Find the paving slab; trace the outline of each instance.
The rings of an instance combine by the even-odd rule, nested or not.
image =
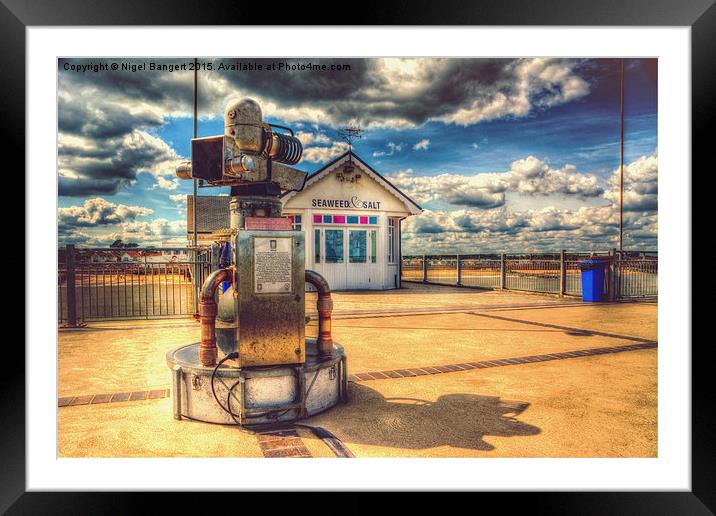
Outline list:
[[[655,331],[635,330],[630,326],[609,327],[613,332],[600,331],[601,320],[590,320],[592,312],[590,307],[579,307],[542,309],[531,313],[529,318],[523,318],[523,311],[486,312],[482,314],[460,313],[390,317],[368,317],[339,321],[334,324],[334,338],[346,346],[351,372],[356,373],[415,367],[457,364],[461,362],[500,359],[528,355],[562,352],[592,348],[616,346],[645,341],[644,336],[656,338]],[[611,305],[610,312],[628,314],[634,312],[634,317],[641,317],[643,310],[638,304]],[[574,320],[562,325],[561,318],[569,314]],[[656,307],[650,305],[649,310],[656,312]]]
[[[171,399],[161,399],[58,408],[58,457],[92,457],[96,458],[121,457],[264,457],[256,436],[240,428],[173,420]]]

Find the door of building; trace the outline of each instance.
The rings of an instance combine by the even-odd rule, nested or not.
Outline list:
[[[347,233],[347,240],[348,255],[346,277],[346,289],[366,289],[371,288],[369,245],[369,231],[364,229],[349,229]]]
[[[323,245],[323,274],[333,290],[343,290],[347,288],[346,274],[347,270],[347,260],[346,245],[347,233],[345,229],[332,228],[330,229],[321,229]]]
[[[381,266],[378,262],[378,229],[364,229],[344,226],[331,228],[316,228],[314,232],[314,268],[324,276],[333,290],[360,289],[383,289],[381,271]]]
[[[368,232],[368,254],[369,288],[374,289],[380,289],[384,288],[383,281],[383,261],[379,260],[379,256],[378,229],[370,229]]]

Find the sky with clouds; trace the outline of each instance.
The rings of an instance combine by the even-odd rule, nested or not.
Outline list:
[[[425,208],[422,214],[405,221],[403,239],[403,253],[449,253],[569,251],[605,250],[617,246],[620,107],[620,60],[616,59],[250,59],[199,60],[199,137],[223,133],[223,107],[232,98],[248,96],[260,102],[267,121],[293,127],[304,146],[303,160],[295,167],[311,173],[347,150],[337,130],[348,123],[364,128],[363,138],[354,145],[354,152]],[[192,192],[191,182],[175,178],[175,165],[188,158],[193,128],[193,71],[180,69],[185,59],[59,59],[58,64],[58,233],[60,245],[105,246],[118,238],[143,245],[160,245],[163,241],[183,239],[186,232],[186,195]],[[657,250],[657,61],[653,59],[625,59],[624,219],[626,249]],[[228,194],[228,188],[201,189],[200,194]],[[306,64],[326,65],[324,70],[295,69]],[[113,63],[120,65],[118,70],[95,68]],[[151,63],[161,65],[162,70],[150,70]]]

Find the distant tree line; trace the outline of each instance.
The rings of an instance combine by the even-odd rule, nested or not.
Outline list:
[[[117,239],[108,247],[113,248],[134,248],[138,247],[138,243],[123,243],[122,239]]]

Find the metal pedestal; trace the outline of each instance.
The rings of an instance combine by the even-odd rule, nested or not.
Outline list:
[[[342,346],[335,343],[330,357],[318,357],[315,338],[306,338],[306,362],[302,364],[239,368],[223,365],[217,369],[212,383],[213,367],[206,367],[201,364],[198,354],[198,342],[169,351],[166,356],[167,363],[172,372],[172,389],[174,419],[188,419],[211,423],[245,425],[253,425],[293,421],[320,413],[347,399],[347,380],[346,357]]]

